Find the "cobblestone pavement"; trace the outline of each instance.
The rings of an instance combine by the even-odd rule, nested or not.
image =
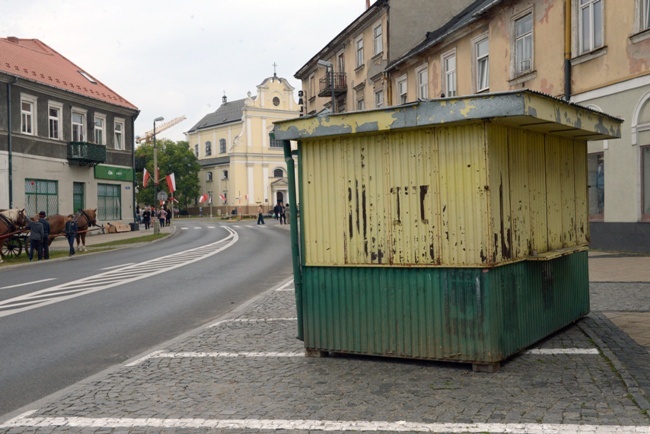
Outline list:
[[[650,433],[650,353],[613,323],[603,311],[650,310],[650,283],[592,282],[592,314],[507,361],[497,373],[473,373],[471,365],[347,356],[304,358],[302,343],[297,340],[293,287],[291,283],[272,289],[231,314],[131,361],[80,383],[53,397],[0,420],[0,432],[29,433],[254,432],[428,432],[563,433],[567,432],[614,433]]]

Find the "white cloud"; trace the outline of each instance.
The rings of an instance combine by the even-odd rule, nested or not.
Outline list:
[[[189,119],[161,134],[173,140],[184,140],[184,133],[206,114],[219,108],[224,90],[230,100],[244,98],[249,90],[255,95],[257,85],[273,74],[273,63],[277,63],[277,72],[299,90],[300,84],[292,75],[342,30],[365,10],[365,0],[198,0],[167,1],[141,0],[114,0],[110,2],[79,0],[0,0],[0,27],[4,35],[39,39],[72,61],[142,110],[135,124],[136,135],[151,129],[152,120],[159,115],[168,120],[184,114]]]

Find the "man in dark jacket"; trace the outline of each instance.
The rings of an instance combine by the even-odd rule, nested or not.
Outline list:
[[[29,238],[30,244],[28,254],[29,261],[33,261],[34,251],[35,249],[37,253],[38,260],[42,260],[43,256],[42,243],[43,239],[45,238],[44,233],[43,225],[38,221],[33,221],[26,216],[27,226],[30,230]]]
[[[49,223],[46,219],[46,213],[43,211],[39,211],[39,221],[43,226],[44,233],[44,237],[42,242],[43,258],[45,260],[49,259],[49,241],[50,227]]]
[[[65,226],[64,232],[69,244],[69,256],[75,255],[74,243],[78,230],[78,225],[74,219],[74,215],[70,214],[67,218]]]

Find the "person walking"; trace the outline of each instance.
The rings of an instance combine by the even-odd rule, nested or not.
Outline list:
[[[172,215],[173,206],[172,204],[172,209],[165,209],[166,213],[166,215],[165,222],[166,226],[170,226],[171,219]]]
[[[262,224],[262,225],[266,224],[264,222],[263,212],[264,212],[262,205],[260,204],[258,208],[258,218],[257,223],[258,225]]]
[[[42,243],[45,237],[42,223],[36,220],[33,221],[26,216],[27,226],[30,230],[29,239],[30,244],[28,254],[29,261],[33,261],[34,251],[35,249],[37,252],[37,256],[39,261],[43,259]]]
[[[78,232],[78,226],[72,213],[67,216],[67,220],[65,224],[64,232],[69,244],[69,257],[75,254],[74,244],[75,238]]]
[[[165,226],[166,217],[167,213],[164,208],[160,208],[158,214],[160,225],[161,228]]]
[[[279,203],[279,214],[280,224],[286,224],[286,210],[282,203]]]
[[[145,230],[148,230],[150,226],[151,220],[151,212],[149,206],[146,206],[143,212],[142,213],[142,219],[145,226]]]
[[[42,242],[43,259],[48,261],[49,257],[49,249],[50,239],[49,241],[50,227],[49,223],[46,219],[46,213],[43,211],[39,211],[39,222],[43,225],[44,235]]]
[[[273,211],[274,219],[278,220],[279,216],[279,211],[280,207],[279,203],[275,205]]]

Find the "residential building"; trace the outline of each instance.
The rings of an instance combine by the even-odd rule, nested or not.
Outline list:
[[[397,103],[415,101],[423,93],[418,87],[418,72],[423,66],[433,72],[428,83],[428,92],[431,97],[450,97],[485,92],[496,92],[528,88],[559,97],[625,119],[621,139],[590,143],[588,150],[588,172],[591,244],[592,248],[650,252],[650,126],[650,0],[622,0],[615,3],[599,0],[524,0],[512,1],[478,0],[444,25],[429,32],[425,40],[385,69],[396,89]],[[409,80],[401,95],[400,80]]]
[[[0,152],[0,208],[25,208],[30,216],[44,210],[48,214],[67,214],[80,209],[97,208],[99,221],[133,221],[134,209],[133,145],[134,141],[133,124],[139,113],[137,107],[109,88],[98,79],[60,54],[39,39],[0,38]]]
[[[246,98],[230,101],[224,95],[221,106],[214,112],[207,114],[186,133],[187,139],[195,153],[202,168],[199,175],[202,192],[212,199],[202,205],[204,209],[211,208],[214,215],[231,214],[236,208],[243,214],[254,214],[260,204],[270,211],[277,202],[288,203],[288,185],[284,152],[281,142],[273,140],[269,137],[274,122],[299,117],[300,109],[294,98],[294,89],[287,80],[274,74],[257,86],[257,95],[253,96],[250,92]]]
[[[377,108],[393,104],[390,83],[384,73],[386,66],[394,59],[398,58],[424,39],[427,30],[433,26],[442,25],[463,9],[472,0],[461,0],[454,2],[439,0],[377,0],[364,12],[315,55],[295,74],[295,78],[301,80],[304,94],[305,113],[312,114],[319,112],[326,108],[337,113]],[[422,70],[419,76],[428,77],[428,71]],[[400,93],[396,99],[400,100]]]

